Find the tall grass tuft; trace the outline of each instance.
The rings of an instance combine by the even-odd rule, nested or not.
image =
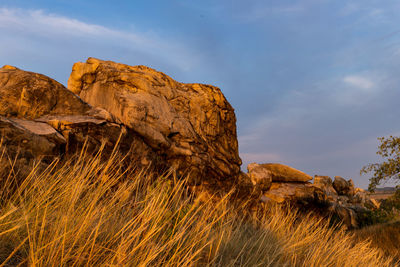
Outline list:
[[[371,242],[371,246],[380,250],[384,254],[388,256],[393,257],[398,261],[398,266],[400,266],[400,220],[395,222],[391,222],[375,225],[370,226],[354,231],[354,237],[357,242],[368,240]]]
[[[378,250],[371,247],[369,241],[352,242],[352,237],[341,230],[329,228],[325,222],[312,216],[300,217],[293,211],[275,207],[266,212],[262,218],[245,219],[240,210],[229,204],[229,193],[224,197],[204,199],[193,195],[187,190],[186,179],[178,179],[171,173],[156,175],[148,171],[124,166],[116,152],[106,161],[102,160],[101,152],[90,156],[83,152],[67,162],[53,161],[44,171],[38,163],[21,182],[16,190],[3,196],[0,208],[0,266],[279,266],[391,266],[391,257],[384,258]],[[10,173],[0,181],[10,181],[16,171],[11,169]],[[7,183],[1,183],[0,190],[6,190]],[[12,159],[3,161],[12,165]]]

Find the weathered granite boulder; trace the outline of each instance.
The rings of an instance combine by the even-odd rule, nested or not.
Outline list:
[[[295,203],[314,204],[325,203],[327,200],[326,194],[320,189],[316,187],[309,183],[288,183],[272,182],[270,189],[266,192],[263,193],[262,201],[266,202],[271,201],[278,203]]]
[[[311,176],[305,173],[286,165],[281,164],[277,163],[269,163],[261,164],[251,163],[251,170],[257,169],[257,173],[270,173],[272,182],[298,182],[303,183],[313,179]],[[251,175],[250,169],[249,172]]]
[[[338,195],[336,191],[333,187],[332,179],[328,176],[324,176],[316,175],[314,177],[314,186],[318,187],[319,188],[325,192],[329,200],[333,201],[337,200]]]
[[[348,185],[349,187],[347,195],[351,197],[353,197],[355,193],[355,187],[354,183],[352,179],[350,179],[346,182],[348,182]]]
[[[0,115],[0,135],[3,140],[2,146],[7,147],[7,154],[12,157],[18,155],[23,158],[32,159],[34,158],[58,156],[60,150],[62,150],[66,143],[65,138],[61,135],[52,127],[45,123],[38,122],[13,118],[7,118]]]
[[[11,157],[19,156],[19,161],[26,163],[18,168],[23,169],[30,169],[31,161],[41,159],[49,162],[53,159],[67,155],[72,155],[78,151],[80,151],[85,143],[87,152],[95,152],[102,146],[104,156],[108,155],[113,151],[115,144],[119,142],[119,148],[124,156],[128,159],[147,166],[156,159],[159,165],[163,165],[163,156],[157,153],[144,142],[143,138],[120,123],[106,110],[99,108],[93,108],[59,83],[50,78],[40,74],[24,71],[11,66],[6,66],[0,69],[0,136],[3,140],[3,146],[7,148],[7,155]]]
[[[267,169],[256,163],[252,163],[247,166],[248,172],[248,174],[253,184],[254,185],[258,187],[262,190],[264,191],[268,190],[271,186],[272,182],[272,172]]]
[[[359,227],[359,224],[357,220],[357,213],[351,208],[346,207],[341,205],[334,204],[330,206],[330,210],[331,214],[338,216],[341,221],[342,221],[344,226],[348,229],[355,229]]]
[[[64,115],[83,114],[91,109],[89,105],[85,103],[78,97],[65,88],[63,85],[48,77],[40,74],[21,70],[15,67],[6,65],[0,69],[0,115],[8,117],[18,117],[28,119],[34,119],[44,115],[57,115],[61,114]]]
[[[103,108],[115,116],[118,120],[143,138],[150,147],[164,155],[168,163],[179,171],[192,171],[194,177],[204,177],[223,180],[233,179],[239,175],[241,162],[238,153],[238,146],[236,132],[236,121],[234,110],[217,87],[200,84],[186,84],[177,82],[164,74],[144,66],[132,66],[90,58],[84,63],[75,63],[68,84],[68,88],[92,106]]]
[[[102,116],[74,115],[46,115],[35,120],[46,123],[51,126],[64,137],[66,141],[65,150],[65,155],[72,155],[83,148],[84,143],[88,152],[96,152],[101,148],[103,152],[104,156],[109,156],[117,143],[119,151],[131,162],[133,161],[141,166],[148,166],[157,157],[155,152],[144,142],[142,138],[126,127],[122,125],[108,121]],[[108,117],[108,114],[104,114]]]
[[[0,156],[0,182],[8,184],[2,189],[6,188],[11,192],[15,189],[17,185],[23,178],[27,176],[32,168],[38,164],[41,169],[45,168],[51,161],[60,156],[60,151],[64,150],[66,142],[65,138],[50,126],[44,123],[14,118],[7,118],[0,115]],[[8,176],[13,173],[12,183],[8,178],[6,182],[1,179]],[[0,192],[3,198],[6,192]]]
[[[339,195],[346,195],[351,197],[354,195],[355,191],[354,184],[352,180],[351,179],[349,180],[348,181],[343,178],[339,176],[335,176],[334,179],[335,177],[333,184],[334,189],[336,190]]]

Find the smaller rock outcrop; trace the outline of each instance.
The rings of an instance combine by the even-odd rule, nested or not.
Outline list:
[[[316,205],[322,204],[327,201],[327,198],[323,191],[309,183],[283,183],[273,182],[269,190],[263,194],[264,198],[264,202],[271,200],[277,203],[282,203],[287,202],[296,204],[311,205],[318,204]]]
[[[260,200],[265,203],[302,203],[302,205],[315,204],[319,205],[327,201],[326,194],[319,188],[307,181],[313,179],[310,175],[286,165],[275,163],[268,163],[262,164],[252,163],[248,165],[248,175],[256,188],[261,189],[262,193]]]
[[[263,172],[266,173],[270,173],[271,178],[272,182],[307,182],[313,179],[311,176],[303,172],[289,166],[277,163],[267,163],[263,164],[251,163],[249,168],[254,171],[255,169],[259,173]],[[249,169],[250,175],[251,173]]]
[[[329,208],[330,213],[335,215],[342,221],[344,226],[348,229],[355,229],[359,227],[358,217],[356,212],[354,209],[350,208],[334,203]]]
[[[260,200],[265,203],[275,203],[282,204],[286,203],[293,204],[303,210],[313,209],[314,211],[318,210],[322,214],[335,217],[341,220],[348,229],[358,228],[360,224],[359,220],[364,216],[367,211],[379,207],[377,202],[370,198],[366,192],[359,188],[355,188],[352,179],[347,180],[336,175],[334,181],[328,176],[315,175],[313,184],[309,182],[311,176],[291,167],[280,164],[273,163],[263,164],[252,163],[248,165],[248,176],[257,189],[263,188]]]

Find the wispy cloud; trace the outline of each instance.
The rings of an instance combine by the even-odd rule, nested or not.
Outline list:
[[[198,61],[196,54],[182,44],[175,41],[162,38],[153,33],[152,34],[133,30],[119,30],[99,25],[87,23],[73,18],[47,13],[41,10],[30,10],[18,9],[0,8],[0,34],[8,33],[16,37],[19,35],[25,38],[42,38],[42,40],[48,40],[69,41],[74,40],[78,43],[86,44],[94,48],[100,45],[108,45],[122,48],[128,51],[135,52],[140,52],[162,58],[167,61],[186,71],[191,69],[192,65]]]
[[[357,75],[350,75],[343,78],[343,82],[344,82],[349,85],[354,86],[354,87],[367,90],[372,88],[375,86],[374,82],[369,79],[366,77],[361,76]]]

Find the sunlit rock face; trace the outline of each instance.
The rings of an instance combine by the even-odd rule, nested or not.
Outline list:
[[[355,188],[352,179],[347,180],[341,177],[336,176],[334,181],[328,176],[315,175],[313,184],[308,181],[312,179],[310,175],[286,165],[275,163],[266,163],[262,164],[252,163],[248,165],[248,174],[243,174],[253,185],[257,189],[261,190],[259,200],[267,205],[272,204],[287,204],[307,211],[311,210],[316,211],[328,217],[334,216],[342,221],[345,228],[350,229],[359,227],[362,219],[369,210],[373,210],[379,208],[379,204],[368,196],[366,192],[359,188]]]
[[[263,172],[268,173],[272,182],[307,182],[313,179],[311,176],[303,172],[289,166],[283,164],[275,163],[266,163],[262,164],[252,163],[248,165],[249,174],[251,175],[256,169],[259,172],[265,171]]]
[[[6,65],[0,69],[0,115],[8,117],[17,117],[34,119],[47,114],[57,115],[61,114],[65,115],[82,114],[92,109],[88,104],[84,103],[81,99],[66,89],[63,85],[52,79],[46,76],[36,73],[21,70],[15,67]]]
[[[132,66],[90,58],[84,63],[78,63],[74,64],[68,83],[68,89],[81,97],[81,99],[93,106],[103,108],[113,115],[116,119],[143,138],[150,147],[164,155],[169,165],[182,172],[190,171],[194,177],[204,177],[222,180],[231,179],[239,176],[241,161],[238,154],[238,145],[236,131],[236,119],[233,109],[222,93],[219,88],[209,85],[180,83],[160,72],[144,66]]]
[[[80,151],[84,145],[89,153],[97,151],[102,147],[104,156],[110,155],[119,139],[119,149],[129,160],[147,164],[153,159],[159,158],[153,150],[146,144],[142,138],[117,121],[110,113],[103,109],[93,107],[83,101],[76,95],[55,80],[43,75],[18,69],[7,65],[0,69],[0,137],[2,141],[2,148],[6,148],[3,158],[17,159],[19,172],[29,171],[35,162],[42,160],[42,164],[49,163],[56,158],[63,158]],[[140,154],[135,154],[134,151],[140,151]]]

